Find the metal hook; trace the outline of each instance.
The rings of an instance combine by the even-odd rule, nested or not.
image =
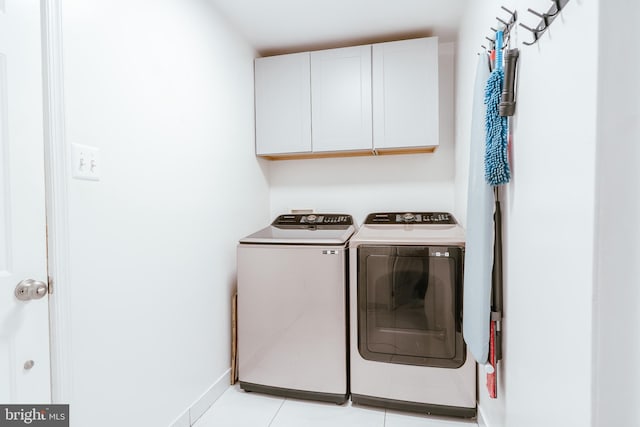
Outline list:
[[[546,13],[547,17],[552,18],[559,14],[562,8],[561,3],[560,5],[560,0],[551,0],[554,2],[556,10],[552,13]]]
[[[499,17],[496,17],[496,21],[497,20],[505,26],[505,30],[509,31],[508,30],[510,26],[511,25],[507,22],[503,20]]]
[[[537,16],[543,20],[544,25],[542,28],[538,27],[538,31],[543,31],[549,24],[549,18],[548,14],[544,13],[540,13],[528,7],[527,11]]]
[[[510,14],[510,17],[509,22],[505,22],[505,21],[499,18],[496,18],[506,26],[506,32],[509,32],[517,20],[517,11],[512,11],[503,6],[500,8]]]
[[[511,22],[514,23],[517,19],[517,11],[512,11],[503,6],[501,6],[501,10],[502,9],[507,12],[511,15]]]
[[[530,46],[534,44],[538,41],[539,37],[539,31],[541,31],[542,30],[534,29],[533,29],[521,23],[519,25],[529,31],[533,34],[534,38],[533,42],[529,43],[527,42],[523,42],[524,45]]]
[[[517,19],[517,11],[512,11],[505,7],[501,5],[501,9],[509,13],[510,17],[508,21],[506,21],[500,17],[496,17],[496,20],[504,26],[505,41],[503,44],[502,49],[505,49],[510,39],[510,34],[511,30],[515,23]]]
[[[502,49],[504,50],[508,48],[510,44],[510,39],[511,35],[510,32],[505,32],[506,36],[503,41],[503,44]]]

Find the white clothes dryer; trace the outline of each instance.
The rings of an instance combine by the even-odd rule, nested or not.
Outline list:
[[[476,416],[476,363],[467,351],[462,335],[462,303],[464,250],[465,244],[464,231],[449,213],[370,213],[358,232],[350,239],[350,364],[351,398],[354,403],[440,415],[472,418]]]
[[[241,389],[290,397],[342,403],[348,399],[347,294],[347,242],[355,230],[351,216],[340,214],[281,215],[269,226],[240,240],[237,250],[238,292],[238,343],[239,381]]]

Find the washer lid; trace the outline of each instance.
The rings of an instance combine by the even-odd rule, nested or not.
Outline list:
[[[352,216],[343,214],[326,214],[317,213],[303,215],[297,214],[281,215],[275,219],[271,225],[267,227],[241,239],[239,243],[280,244],[323,245],[341,245],[346,243],[355,231]]]

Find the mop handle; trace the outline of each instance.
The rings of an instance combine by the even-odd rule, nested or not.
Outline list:
[[[503,31],[500,30],[496,32],[495,47],[496,54],[495,69],[500,70],[504,69],[503,68],[502,59],[503,37]]]

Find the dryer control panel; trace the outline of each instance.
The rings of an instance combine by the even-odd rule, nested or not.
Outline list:
[[[411,224],[427,224],[431,225],[458,224],[454,217],[450,213],[442,212],[420,212],[416,213],[406,212],[392,212],[390,213],[372,213],[368,215],[365,221],[365,224],[379,224],[388,225]]]
[[[353,220],[350,215],[340,214],[330,214],[314,213],[312,214],[287,214],[278,216],[271,225],[280,228],[294,227],[297,228],[322,227],[345,227],[353,225]]]

